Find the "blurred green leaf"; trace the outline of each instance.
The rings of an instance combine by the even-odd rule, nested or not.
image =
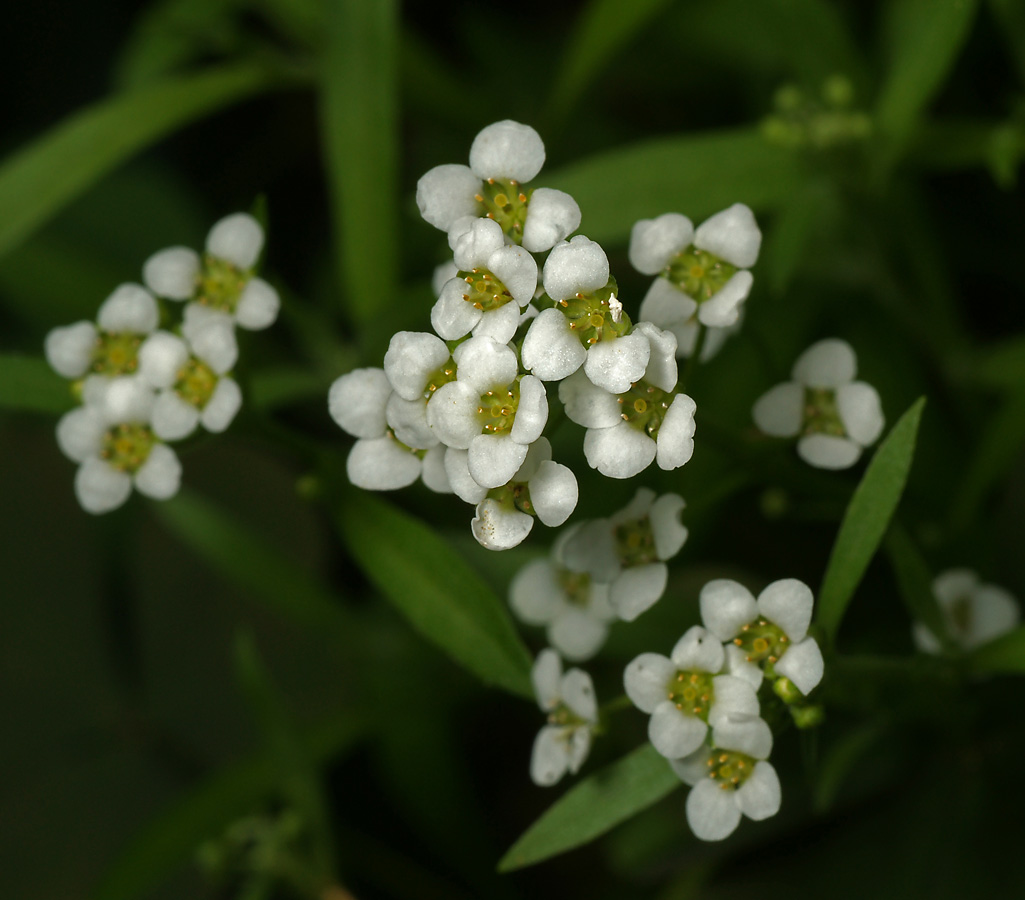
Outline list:
[[[978,6],[977,0],[894,0],[885,7],[884,33],[883,38],[888,58],[888,71],[876,103],[875,120],[877,131],[886,143],[884,154],[887,163],[891,163],[902,154],[905,144],[916,128],[919,118],[936,93],[943,87],[969,34]]]
[[[0,409],[20,410],[50,414],[66,412],[75,405],[68,381],[56,374],[44,359],[36,357],[0,354]]]
[[[933,573],[905,530],[895,519],[891,524],[885,540],[885,549],[893,567],[901,597],[913,621],[922,622],[945,647],[952,648],[952,642],[943,616],[932,588]]]
[[[532,865],[571,849],[588,843],[683,785],[666,760],[648,743],[625,757],[574,785],[539,818],[516,842],[499,862],[499,871],[506,872]]]
[[[969,656],[969,661],[979,670],[991,673],[1025,674],[1025,625],[1020,627],[977,648]]]
[[[998,25],[997,31],[1006,43],[1018,71],[1020,81],[1025,85],[1025,5],[1018,0],[989,0],[989,8]]]
[[[1025,390],[1025,334],[1020,334],[983,350],[977,358],[969,360],[958,374],[973,383],[987,387],[1020,391]]]
[[[800,185],[802,177],[797,157],[790,151],[767,142],[756,128],[655,139],[603,153],[563,169],[543,179],[545,184],[571,193],[585,212],[584,231],[592,240],[625,243],[634,221],[675,209],[698,221],[736,202],[744,202],[757,212],[778,209]]]
[[[835,639],[841,620],[866,569],[881,542],[902,495],[913,457],[918,429],[925,401],[924,397],[916,401],[895,425],[876,451],[850,501],[831,552],[820,591],[816,619],[832,643]]]
[[[815,234],[828,227],[826,207],[835,199],[827,184],[809,181],[783,202],[769,232],[763,253],[763,257],[771,289],[778,296],[786,292],[812,242]]]
[[[141,830],[107,869],[93,895],[94,900],[134,900],[154,889],[176,869],[190,862],[201,842],[221,833],[234,819],[251,813],[271,799],[278,786],[278,769],[270,752],[261,752],[220,770],[208,777]],[[335,758],[364,735],[366,726],[356,715],[344,715],[330,720],[304,733],[302,741],[306,754],[316,763],[324,763]]]
[[[330,5],[326,23],[326,42],[320,86],[323,149],[332,197],[338,282],[351,318],[363,327],[375,320],[398,280],[397,261],[397,80],[397,13],[395,0],[349,0]]]
[[[818,813],[824,813],[832,807],[845,781],[887,732],[886,726],[878,720],[854,728],[843,733],[828,749],[816,771],[813,795],[813,806]]]
[[[421,634],[484,681],[525,697],[534,697],[530,680],[531,656],[517,634],[502,602],[446,542],[424,523],[376,497],[363,493],[346,503],[339,512],[338,523],[348,549],[369,580],[388,598]]]
[[[306,367],[294,366],[282,367],[260,370],[252,373],[248,380],[248,400],[255,409],[266,411],[295,403],[316,399],[323,401],[327,394],[329,383]]]
[[[110,98],[71,116],[0,164],[0,255],[6,253],[67,204],[112,169],[152,143],[199,118],[252,95],[270,86],[274,80],[267,70],[247,63],[212,69],[196,75],[173,79]]]

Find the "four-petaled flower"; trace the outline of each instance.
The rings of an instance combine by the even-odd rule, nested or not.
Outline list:
[[[590,748],[592,732],[598,721],[597,704],[590,676],[581,669],[571,669],[564,674],[558,654],[549,648],[539,653],[532,670],[532,680],[539,707],[548,715],[548,723],[539,732],[534,742],[530,765],[531,779],[540,786],[550,786],[560,780],[567,771],[575,775],[586,758]]]

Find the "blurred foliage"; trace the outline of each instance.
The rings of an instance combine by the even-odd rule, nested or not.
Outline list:
[[[1020,550],[1025,492],[1025,218],[1019,171],[1025,148],[1025,15],[1017,0],[721,0],[433,5],[373,0],[157,0],[146,6],[103,0],[87,5],[20,5],[9,24],[0,159],[0,601],[0,692],[4,705],[0,896],[80,898],[291,896],[285,882],[205,879],[195,857],[248,860],[254,834],[313,867],[324,898],[717,898],[811,894],[931,898],[1025,894],[1016,829],[1004,823],[1019,801],[1025,631],[1014,632],[959,663],[911,655],[910,616],[931,620],[928,574],[959,564],[1025,598],[1025,557]],[[754,207],[766,238],[743,328],[688,384],[699,405],[696,456],[682,471],[646,473],[644,483],[685,495],[691,538],[671,570],[668,596],[630,628],[618,626],[592,673],[602,702],[621,693],[622,665],[640,651],[665,651],[697,617],[697,590],[710,577],[734,577],[756,588],[782,576],[830,586],[835,647],[821,691],[827,719],[818,731],[781,734],[774,755],[785,788],[782,814],[712,846],[689,837],[679,793],[644,768],[644,716],[620,712],[575,785],[544,791],[529,784],[526,762],[541,716],[524,695],[527,655],[500,602],[517,567],[545,550],[544,528],[517,550],[491,555],[469,539],[466,506],[418,487],[381,501],[343,486],[347,439],[326,416],[325,389],[343,370],[379,362],[392,331],[427,327],[431,269],[447,255],[443,237],[416,215],[415,180],[434,164],[464,161],[475,131],[501,117],[536,124],[549,152],[541,180],[578,198],[585,234],[605,243],[628,310],[635,310],[647,282],[627,267],[625,245],[634,219],[675,209],[697,220],[737,200]],[[139,500],[99,521],[79,510],[51,431],[70,398],[41,360],[47,330],[84,317],[164,245],[198,246],[215,218],[252,205],[265,196],[269,230],[265,272],[283,289],[283,317],[272,331],[245,336],[242,416],[227,435],[191,441],[183,454],[187,492],[163,506]],[[749,408],[813,339],[841,335],[858,350],[860,376],[878,387],[890,423],[926,395],[909,475],[906,429],[851,473],[811,472],[788,448],[755,435]],[[604,515],[631,496],[634,485],[605,482],[584,467],[579,431],[565,425],[552,437],[556,455],[580,473],[580,517]],[[857,528],[859,481],[885,468],[906,489],[888,536],[889,513]],[[559,796],[567,797],[517,847],[535,861],[614,829],[598,841],[529,869],[498,875],[498,861]]]

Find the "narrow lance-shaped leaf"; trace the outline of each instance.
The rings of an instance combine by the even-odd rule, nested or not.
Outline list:
[[[919,424],[925,401],[923,396],[908,409],[878,448],[848,506],[831,553],[818,599],[817,619],[830,641],[834,640],[845,611],[869,563],[881,542],[902,495],[912,461]]]
[[[57,375],[43,359],[25,356],[0,354],[0,409],[20,410],[51,414],[64,412],[70,409],[74,404],[69,382]]]
[[[248,64],[238,64],[160,83],[112,97],[71,116],[0,164],[0,256],[16,245],[97,180],[147,146],[195,120],[270,86],[274,80],[266,69]]]
[[[528,866],[587,843],[666,796],[682,784],[667,762],[649,743],[575,785],[546,811],[514,844],[499,863],[499,871],[509,871]]]
[[[932,588],[932,573],[908,534],[898,521],[894,521],[891,525],[884,544],[894,570],[901,596],[913,620],[924,624],[943,645],[952,649],[952,644],[946,623]]]
[[[338,523],[348,549],[369,580],[399,609],[419,632],[484,681],[526,697],[534,697],[529,677],[531,656],[517,634],[501,601],[440,536],[420,521],[369,494],[361,494],[351,498],[339,511]]]

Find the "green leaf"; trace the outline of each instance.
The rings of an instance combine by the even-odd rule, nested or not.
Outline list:
[[[981,671],[992,673],[1025,674],[1025,626],[1021,626],[1016,629],[1001,636],[975,649],[968,657],[970,662]]]
[[[912,461],[918,429],[925,401],[924,397],[916,401],[899,420],[879,447],[870,463],[847,508],[831,553],[819,595],[817,621],[832,643],[849,603],[870,561],[881,542],[902,495]]]
[[[320,87],[320,103],[325,161],[331,188],[335,235],[335,254],[339,283],[353,319],[362,326],[374,321],[389,295],[383,286],[397,282],[397,79],[397,17],[395,0],[349,0],[329,5],[326,26],[326,41]]]
[[[421,634],[486,682],[525,697],[534,697],[530,680],[531,656],[516,632],[501,600],[429,526],[370,494],[358,494],[342,507],[338,516],[339,527],[349,551],[371,582],[398,608]]]
[[[875,112],[876,128],[886,144],[885,151],[887,163],[899,156],[914,130],[923,111],[947,79],[969,34],[978,6],[977,0],[895,0],[886,7],[885,38],[889,62],[886,78],[878,97]]]
[[[329,383],[306,367],[293,366],[264,369],[251,373],[247,385],[247,398],[253,408],[265,411],[316,398],[321,404],[329,389]]]
[[[894,571],[901,596],[912,619],[925,625],[942,644],[952,649],[953,646],[946,623],[932,588],[933,574],[904,528],[895,520],[891,525],[886,537],[885,547]]]
[[[272,797],[278,784],[277,767],[270,753],[261,752],[212,774],[142,829],[106,871],[93,895],[94,900],[134,900],[159,886],[175,870],[191,861],[201,842],[222,833],[234,819],[251,813]],[[304,734],[302,743],[310,759],[319,764],[333,759],[359,739],[365,731],[366,725],[355,716],[348,715],[326,722]]]
[[[1025,85],[1025,6],[1018,0],[989,0],[988,4],[992,15],[997,20],[998,30],[1001,37],[1005,42],[1012,58],[1018,70],[1019,80]]]
[[[499,862],[499,871],[506,872],[535,864],[558,854],[588,843],[683,785],[666,761],[649,743],[625,757],[576,784],[547,810],[535,824],[522,835]]]
[[[0,354],[0,409],[19,410],[51,414],[59,414],[67,411],[75,405],[69,382],[54,372],[43,358],[6,354]]]
[[[862,764],[869,751],[875,747],[887,733],[887,726],[882,721],[872,721],[844,733],[832,744],[817,770],[813,790],[813,806],[817,813],[825,813],[833,806],[841,789],[854,770]]]
[[[790,285],[816,235],[828,226],[829,207],[836,202],[828,184],[816,182],[807,182],[782,204],[769,233],[763,256],[771,288],[776,295],[783,295]]]
[[[980,358],[967,361],[959,375],[972,382],[981,386],[1003,389],[1022,390],[1025,386],[1025,334],[1019,334],[982,351]]]
[[[656,139],[603,153],[546,176],[544,184],[569,192],[585,212],[586,233],[592,240],[624,243],[635,220],[658,215],[669,209],[677,209],[698,221],[736,202],[744,202],[757,212],[774,210],[787,200],[802,182],[798,158],[788,150],[767,142],[755,128]]]
[[[274,81],[266,69],[248,64],[237,64],[171,80],[112,97],[71,116],[50,131],[0,164],[0,256],[12,248],[105,174],[152,143],[199,118],[252,95],[270,86]]]

